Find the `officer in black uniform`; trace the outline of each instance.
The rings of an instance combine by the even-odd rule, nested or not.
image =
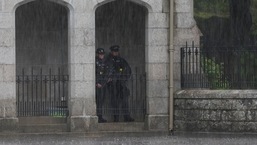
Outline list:
[[[113,112],[114,114],[114,122],[118,122],[120,113],[123,113],[125,122],[131,122],[135,120],[130,116],[128,98],[130,96],[130,92],[127,86],[127,82],[131,75],[131,69],[129,65],[125,59],[119,56],[119,46],[117,45],[113,45],[115,46],[110,47],[111,52],[110,53],[106,60],[106,63],[112,73],[111,77],[112,79],[107,85],[108,90],[111,100],[112,106],[114,110]],[[122,105],[122,109],[120,110],[118,105]]]
[[[101,123],[107,122],[102,116],[102,108],[104,103],[105,97],[106,92],[107,74],[108,69],[107,66],[104,61],[105,52],[103,48],[98,48],[96,51],[96,98],[97,110],[98,122]]]

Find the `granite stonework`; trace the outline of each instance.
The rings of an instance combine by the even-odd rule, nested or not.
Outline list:
[[[68,63],[70,80],[69,87],[69,111],[70,115],[68,121],[70,131],[90,131],[95,129],[97,124],[95,97],[95,86],[94,88],[95,74],[94,72],[95,62],[94,58],[95,54],[96,41],[95,30],[95,12],[98,7],[113,1],[111,0],[92,0],[88,1],[82,0],[77,0],[73,1],[69,0],[61,0],[57,1],[53,0],[48,0],[61,5],[68,9],[69,36],[68,41],[69,47],[68,53],[69,61]],[[147,92],[150,98],[146,104],[148,104],[147,112],[146,120],[145,122],[150,130],[167,130],[168,118],[168,77],[168,57],[169,13],[169,0],[130,0],[135,4],[143,6],[147,9],[146,28],[147,33],[146,40],[146,66],[147,64],[146,71],[148,75],[147,82],[149,82]],[[16,96],[15,77],[16,79],[15,66],[15,57],[16,50],[15,41],[15,13],[16,9],[35,0],[0,0],[0,85],[1,90],[6,90],[0,92],[0,99],[1,101],[0,112],[1,126],[6,126],[3,120],[9,120],[13,118],[14,121],[10,122],[9,126],[13,125],[15,129],[17,123]],[[160,91],[160,87],[156,86],[162,83],[162,91]],[[159,93],[150,93],[152,92],[161,92]],[[158,84],[154,84],[154,82],[158,82]],[[157,104],[153,103],[157,100]],[[164,108],[162,103],[165,103]]]
[[[112,0],[45,0],[61,5],[66,8],[68,16],[68,52],[69,84],[69,112],[68,123],[70,130],[75,132],[92,131],[97,126],[97,122],[95,98],[95,61],[96,33],[96,22],[95,24],[96,11],[99,7],[114,1]],[[145,50],[145,71],[147,75],[146,86],[147,101],[146,102],[147,110],[146,114],[145,125],[148,130],[168,130],[169,100],[169,46],[169,0],[128,0],[136,5],[140,5],[146,9],[145,36],[144,50]],[[0,103],[0,120],[13,120],[9,125],[16,129],[17,124],[16,95],[16,85],[15,81],[16,75],[16,52],[15,19],[15,11],[20,7],[30,2],[37,2],[34,0],[0,0]],[[193,18],[193,0],[175,0],[174,27],[174,47],[175,51],[174,64],[174,81],[175,91],[180,89],[180,65],[179,51],[181,47],[185,45],[186,41],[190,42],[192,41],[199,42],[200,33]],[[251,118],[251,114],[247,113],[248,119]],[[5,125],[4,121],[0,126]],[[237,114],[242,115],[242,113]]]
[[[256,128],[257,120],[257,104],[256,106],[257,98],[257,91],[253,90],[196,90],[184,90],[182,91],[178,91],[175,96],[175,127],[177,131],[202,131],[233,132],[257,132],[257,126]]]

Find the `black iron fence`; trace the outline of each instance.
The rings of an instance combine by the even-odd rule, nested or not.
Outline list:
[[[145,117],[146,113],[146,75],[144,74],[135,73],[127,77],[126,75],[111,76],[112,79],[108,81],[109,76],[100,76],[102,81],[104,85],[101,89],[96,89],[97,99],[96,97],[97,105],[97,113],[102,116],[106,119],[109,120],[113,120],[113,116],[118,116],[120,121],[124,120],[124,117],[129,116],[133,118],[137,121],[143,121]]]
[[[23,68],[21,75],[17,75],[16,80],[16,84],[17,108],[18,116],[47,116],[64,117],[68,115],[67,103],[68,87],[69,76],[62,74],[60,69],[54,71],[59,73],[53,73],[53,69],[49,69],[47,75],[42,69],[38,70],[35,70],[32,68],[29,73],[26,68],[27,73]]]
[[[195,47],[193,44],[192,46],[181,47],[181,88],[199,88],[222,89],[257,89],[257,51],[255,46],[247,47],[213,47],[203,48]]]

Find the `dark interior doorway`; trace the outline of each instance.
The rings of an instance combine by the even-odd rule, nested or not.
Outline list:
[[[16,9],[15,15],[16,25],[15,23],[16,33],[16,64],[17,86],[16,84],[18,116],[43,116],[52,114],[63,116],[67,107],[66,102],[67,98],[68,76],[68,9],[60,4],[45,0],[36,0],[20,6]]]
[[[146,21],[147,9],[143,6],[137,4],[128,0],[115,0],[117,1],[110,2],[101,6],[96,9],[96,48],[104,48],[107,56],[110,51],[109,48],[114,45],[120,45],[120,53],[122,57],[126,59],[131,67],[132,71],[132,76],[128,83],[129,91],[130,89],[129,104],[129,109],[131,113],[133,118],[137,121],[143,121],[145,116],[146,104],[145,106],[146,98],[145,71],[145,59],[146,25]],[[108,96],[103,107],[103,115],[109,119],[106,120],[112,120],[112,111],[110,100],[112,100],[108,94],[108,90],[105,96]],[[101,106],[97,106],[98,108]]]

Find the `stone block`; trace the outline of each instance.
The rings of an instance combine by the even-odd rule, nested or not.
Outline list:
[[[16,82],[15,67],[15,65],[4,65],[3,70],[3,81],[6,82]]]
[[[232,131],[235,132],[256,132],[257,130],[257,123],[255,122],[233,122],[232,125]]]
[[[214,99],[210,101],[210,104],[209,109],[222,109],[220,110],[227,109],[232,109],[232,105],[233,105],[230,101],[230,100],[225,99],[227,100],[216,100]]]
[[[83,64],[83,80],[88,81],[95,81],[95,65],[93,64]]]
[[[185,114],[185,110],[179,110],[175,109],[174,114],[174,120],[179,121],[177,120],[185,121],[185,116],[186,118]]]
[[[95,99],[93,98],[77,98],[75,99],[71,99],[69,103],[70,111],[70,115],[73,116],[94,116],[96,113],[96,106]]]
[[[185,131],[186,130],[185,127],[186,129],[185,122],[185,121],[178,120],[174,120],[174,130],[179,131]]]
[[[182,131],[207,131],[208,129],[208,122],[202,121],[186,121],[184,125],[184,130]]]
[[[213,122],[209,122],[209,130],[207,131],[220,132],[228,132],[232,131],[232,124],[231,122],[219,121],[215,121]]]
[[[168,130],[169,120],[168,115],[148,115],[147,118],[147,126],[149,130]]]
[[[149,111],[148,113],[152,115],[161,114],[168,114],[169,110],[168,111],[169,106],[168,108],[169,102],[169,98],[151,98],[147,99],[149,100],[149,105],[148,103]]]
[[[84,40],[85,42],[84,38],[85,40],[84,33],[84,29],[74,29],[73,37],[71,38],[73,38],[72,45],[73,46],[84,46]]]
[[[20,2],[22,2],[22,0],[2,0],[2,6],[3,4],[2,8],[3,6],[3,12],[13,12],[16,5]]]
[[[0,0],[0,13],[2,10],[2,0]]]
[[[200,39],[201,34],[202,36],[201,32],[195,24],[194,26],[191,27],[193,28],[176,28],[174,31],[174,46],[176,49],[177,50],[181,48],[181,47],[186,45],[186,42],[190,43],[194,41],[196,47],[198,43],[199,45]]]
[[[4,117],[7,118],[16,117],[17,116],[16,113],[16,99],[4,99],[6,100],[1,100],[1,102],[5,102],[4,105],[5,103],[4,108]]]
[[[152,81],[147,81],[147,95],[149,98],[154,97],[168,97],[169,92],[167,91],[169,91],[168,88],[168,81],[166,80],[167,81],[163,80],[150,80]]]
[[[254,121],[255,115],[255,111],[247,111],[246,114],[246,120],[249,121]]]
[[[15,49],[10,47],[0,47],[0,64],[15,64]]]
[[[160,64],[154,63],[150,63],[146,65],[147,67],[147,72],[149,73],[147,73],[149,80],[167,80],[168,78],[168,64],[164,63],[158,63]]]
[[[169,4],[170,0],[162,0],[163,2],[163,12],[168,13],[166,12],[170,12],[170,2]]]
[[[221,117],[223,121],[245,121],[246,119],[246,112],[244,111],[222,111]]]
[[[70,93],[72,94],[71,98],[93,98],[95,95],[95,82],[93,81],[70,81],[71,90]]]
[[[84,132],[93,131],[97,129],[97,117],[95,116],[72,116],[69,118],[70,126],[70,131],[73,132]]]
[[[194,14],[193,13],[193,9],[194,5],[193,7],[193,1],[191,0],[175,0],[175,12],[186,12]]]
[[[168,29],[148,29],[148,34],[149,40],[148,38],[149,42],[148,41],[149,45],[157,46],[159,45],[164,46],[168,46]]]
[[[232,109],[243,110],[247,109],[248,108],[243,102],[243,100],[229,100],[233,102],[232,105],[233,103],[232,108]]]
[[[169,57],[168,46],[148,46],[148,58],[147,62],[152,63],[168,63],[169,61]]]
[[[3,28],[13,28],[14,30],[14,25],[15,25],[14,21],[15,17],[14,19],[14,14],[12,13],[0,13],[0,29]],[[1,5],[1,0],[0,3]]]
[[[95,13],[91,12],[93,13],[75,13],[74,18],[75,16],[75,28],[93,28],[91,29],[95,28]]]
[[[188,110],[195,109],[209,109],[210,107],[210,102],[212,101],[206,100],[191,99],[187,99],[185,103],[186,109],[190,109]]]
[[[0,118],[0,132],[17,132],[18,130],[18,118],[14,117],[15,118]]]
[[[15,45],[15,38],[14,38],[15,36],[14,29],[0,29],[0,47],[11,47]]]
[[[181,78],[181,64],[179,63],[174,63],[173,66],[173,79],[175,80],[179,80],[180,82]]]
[[[70,53],[71,51],[71,58],[70,56],[71,60],[70,58],[71,63],[95,63],[95,46],[79,46],[77,47],[72,47]]]
[[[163,1],[161,0],[143,0],[146,4],[150,5],[151,9],[151,12],[162,12],[163,10]]]
[[[174,105],[175,109],[181,109],[182,110],[186,108],[186,100],[184,99],[174,99]]]
[[[73,33],[74,37],[73,35],[74,40],[72,42],[72,46],[84,46],[82,47],[89,46],[94,46],[95,44],[95,29],[74,29],[74,35]]]
[[[0,82],[3,82],[4,78],[4,68],[3,70],[4,66],[5,65],[0,65]]]
[[[149,13],[148,18],[148,24],[149,22],[148,27],[151,28],[169,28],[169,13]]]
[[[70,81],[83,81],[84,76],[83,69],[83,65],[81,64],[71,64],[70,66],[70,70],[72,75],[70,75]]]
[[[256,99],[252,99],[252,101],[251,106],[252,104],[251,109],[257,109],[257,100]]]
[[[196,26],[196,23],[193,17],[193,13],[189,13],[187,12],[185,13],[176,13],[174,21],[175,21],[175,26],[178,28],[192,28],[195,24]]]
[[[82,0],[63,0],[65,1],[73,6],[75,13],[80,13],[89,12],[93,12],[93,9],[96,4],[97,4],[97,0],[92,0],[88,1]]]
[[[84,45],[89,46],[94,46],[95,44],[95,29],[85,29],[84,32],[84,37],[85,37],[84,41]]]
[[[221,111],[219,110],[210,110],[209,113],[209,120],[214,121],[220,121],[221,119]]]
[[[16,98],[16,83],[14,82],[0,82],[0,99],[11,99]]]
[[[197,121],[202,120],[202,115],[203,113],[202,112],[204,111],[200,110],[194,110],[190,109],[192,110],[185,110],[185,120],[188,121]]]
[[[98,0],[91,0],[89,1],[84,1],[85,11],[88,12],[96,12],[94,11],[98,3]]]
[[[181,63],[181,49],[180,48],[182,47],[175,47],[174,50],[175,48],[174,55],[174,63]]]
[[[5,112],[4,106],[5,108],[4,103],[0,103],[0,118],[4,118],[5,116],[4,112]]]

